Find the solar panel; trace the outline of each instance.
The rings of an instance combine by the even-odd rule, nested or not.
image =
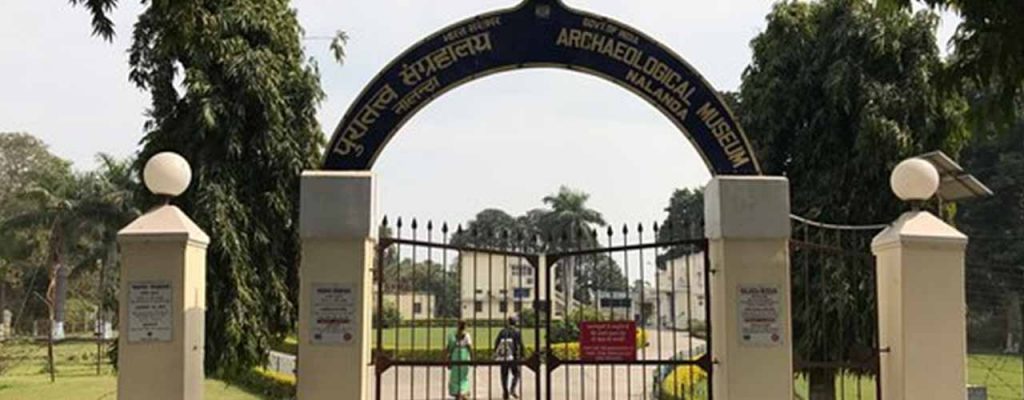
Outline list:
[[[916,157],[928,161],[934,165],[940,176],[940,184],[936,195],[944,202],[961,201],[992,196],[993,192],[986,186],[971,174],[965,172],[961,166],[941,151],[934,151]]]

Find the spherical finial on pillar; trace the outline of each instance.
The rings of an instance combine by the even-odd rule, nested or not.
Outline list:
[[[890,184],[893,191],[896,196],[905,201],[922,201],[930,199],[936,192],[939,186],[940,180],[939,174],[934,165],[927,161],[919,158],[912,158],[903,161],[896,166],[892,172],[890,180]]]
[[[143,173],[143,179],[146,186],[153,194],[161,196],[174,197],[179,195],[187,189],[191,179],[191,169],[188,163],[183,157],[176,153],[172,152],[162,152],[153,156],[146,162]]]

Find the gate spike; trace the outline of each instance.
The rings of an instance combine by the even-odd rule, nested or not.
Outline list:
[[[401,229],[403,225],[403,222],[402,217],[398,217],[397,222],[396,224],[397,228]]]
[[[622,231],[624,235],[628,234],[628,226],[625,224],[623,224],[623,226]]]
[[[611,237],[613,234],[613,229],[610,224],[607,228],[606,233],[608,237]]]
[[[433,229],[433,225],[432,220],[428,220],[427,226],[427,230],[430,231]]]
[[[448,224],[445,222],[443,222],[442,227],[442,232],[443,234],[447,234],[448,232]]]
[[[656,235],[659,230],[659,226],[657,221],[654,221],[653,224],[653,231],[654,231]]]
[[[642,234],[643,232],[643,228],[642,223],[638,223],[637,225],[637,229],[638,233]]]
[[[411,228],[414,230],[418,229],[417,228],[417,219],[415,218],[414,217],[411,224]]]
[[[387,215],[385,215],[382,220],[381,224],[383,227],[387,227],[389,223],[389,221]]]
[[[457,234],[461,234],[463,233],[463,229],[460,223],[459,225],[458,223],[456,231]]]

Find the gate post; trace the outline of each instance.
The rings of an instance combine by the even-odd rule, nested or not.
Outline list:
[[[912,211],[902,215],[888,228],[876,236],[872,243],[872,250],[876,257],[880,347],[889,351],[881,353],[880,375],[883,399],[908,399],[959,400],[967,398],[966,365],[966,313],[964,255],[968,237],[926,211]]]
[[[372,269],[376,241],[374,225],[375,211],[375,178],[370,172],[307,171],[302,174],[301,183],[299,228],[302,244],[299,303],[297,399],[302,400],[360,400],[369,398],[369,390],[372,306]]]
[[[118,356],[117,397],[123,399],[183,400],[203,400],[206,291],[206,252],[210,239],[187,215],[174,205],[164,204],[152,209],[130,223],[116,234],[121,251]],[[184,192],[192,174],[184,159],[174,153],[160,153],[147,161],[144,171],[145,184],[153,194],[170,198]]]
[[[788,180],[783,177],[739,176],[720,176],[712,179],[705,191],[705,233],[709,241],[711,281],[711,354],[713,358],[713,392],[715,400],[787,400],[793,398],[793,369],[791,329],[789,248],[790,228],[789,213],[790,209]]]

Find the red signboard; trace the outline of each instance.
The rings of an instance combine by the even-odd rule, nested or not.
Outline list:
[[[585,361],[632,361],[636,359],[636,325],[632,320],[625,322],[581,322],[580,327],[580,358]]]

